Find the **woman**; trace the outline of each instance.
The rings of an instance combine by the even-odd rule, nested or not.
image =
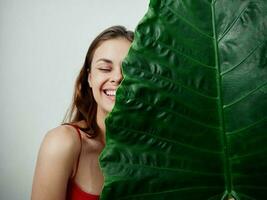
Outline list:
[[[127,30],[121,26],[114,26],[105,30],[95,38],[88,50],[84,65],[81,70],[76,82],[72,106],[69,113],[69,123],[66,123],[49,131],[46,135],[40,148],[35,171],[32,190],[32,200],[73,200],[98,199],[102,189],[104,178],[100,168],[98,158],[105,145],[105,126],[104,121],[106,116],[112,109],[114,105],[116,91],[122,79],[121,65],[123,60],[127,54],[133,39],[133,32]]]

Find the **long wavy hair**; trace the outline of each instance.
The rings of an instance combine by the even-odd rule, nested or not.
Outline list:
[[[87,133],[90,138],[95,138],[99,132],[97,131],[98,127],[96,121],[97,104],[93,96],[92,90],[89,86],[88,79],[88,75],[91,70],[91,63],[96,49],[105,41],[112,39],[118,38],[122,38],[126,39],[131,42],[133,41],[134,35],[132,31],[128,30],[123,26],[113,26],[106,29],[97,36],[92,42],[87,52],[84,64],[80,71],[75,83],[73,99],[71,105],[68,110],[63,120],[63,123],[74,123],[83,120],[86,122],[86,127],[80,127],[81,130]]]

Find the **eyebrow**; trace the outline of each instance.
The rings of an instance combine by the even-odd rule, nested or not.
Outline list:
[[[112,64],[113,62],[111,60],[103,58],[101,58],[97,60],[96,63],[97,63],[101,61]]]

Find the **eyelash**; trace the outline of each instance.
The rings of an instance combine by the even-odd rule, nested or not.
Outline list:
[[[112,70],[111,69],[105,68],[99,68],[100,71],[108,72]]]

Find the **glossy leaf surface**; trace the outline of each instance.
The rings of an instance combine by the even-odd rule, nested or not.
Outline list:
[[[124,79],[116,95],[116,105],[106,120],[107,132],[107,144],[100,158],[101,166],[105,176],[105,186],[101,196],[102,200],[110,199],[117,200],[215,200],[231,198],[245,200],[267,200],[267,4],[266,0],[151,0],[149,8],[145,16],[139,24],[135,32],[135,38],[128,55],[123,64]]]

